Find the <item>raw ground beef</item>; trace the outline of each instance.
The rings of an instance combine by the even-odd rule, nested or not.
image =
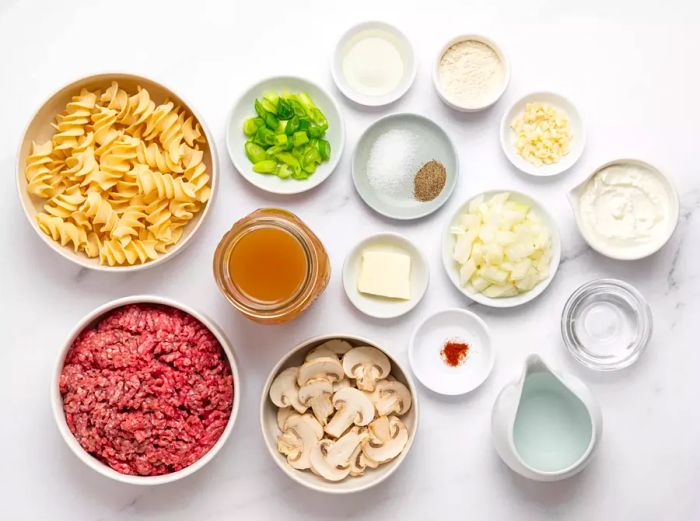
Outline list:
[[[67,423],[73,434],[85,450],[120,473],[136,475],[159,475],[174,472],[192,464],[212,448],[224,431],[231,413],[234,391],[230,365],[218,341],[206,327],[190,315],[171,307],[147,304],[124,306],[108,313],[96,325],[83,331],[74,342],[67,355],[59,382]]]

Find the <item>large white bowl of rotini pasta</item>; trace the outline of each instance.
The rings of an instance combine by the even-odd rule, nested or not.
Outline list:
[[[46,243],[65,258],[87,268],[108,271],[137,270],[157,265],[181,251],[191,240],[208,215],[218,176],[217,157],[213,140],[202,120],[189,104],[165,86],[143,77],[127,74],[116,73],[90,76],[76,81],[58,90],[39,108],[26,129],[18,154],[17,181],[21,204],[32,226]]]

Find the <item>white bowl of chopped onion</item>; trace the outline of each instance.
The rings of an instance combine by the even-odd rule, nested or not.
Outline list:
[[[524,96],[514,103],[504,114],[500,124],[500,138],[502,150],[510,162],[519,170],[529,175],[543,177],[558,175],[568,170],[576,163],[583,153],[586,137],[582,119],[574,104],[567,98],[556,93],[540,91]],[[542,131],[544,125],[550,129]]]
[[[443,265],[449,278],[458,290],[473,301],[486,306],[501,308],[513,307],[527,303],[543,293],[554,277],[559,266],[561,254],[561,242],[555,221],[540,203],[524,193],[502,190],[491,190],[474,196],[459,207],[452,217],[443,233],[442,250]]]

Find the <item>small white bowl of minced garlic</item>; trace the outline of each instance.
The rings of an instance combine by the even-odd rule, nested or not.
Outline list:
[[[504,113],[500,125],[500,140],[502,149],[506,157],[517,169],[526,174],[539,177],[546,177],[558,175],[570,169],[581,158],[585,145],[585,130],[581,116],[575,106],[567,97],[551,92],[541,91],[528,94],[518,100]]]
[[[440,99],[451,108],[464,112],[474,112],[486,109],[496,103],[504,93],[510,80],[510,70],[507,58],[501,49],[490,39],[480,35],[469,34],[454,37],[444,45],[438,54],[433,73],[433,82]]]

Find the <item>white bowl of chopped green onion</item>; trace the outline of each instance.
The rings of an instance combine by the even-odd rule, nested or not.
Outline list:
[[[253,185],[268,192],[282,194],[293,194],[310,190],[325,180],[334,170],[343,152],[345,137],[344,125],[336,102],[328,92],[313,82],[302,78],[290,76],[281,76],[266,79],[253,85],[242,94],[231,111],[226,130],[227,149],[234,165],[241,175]]]

